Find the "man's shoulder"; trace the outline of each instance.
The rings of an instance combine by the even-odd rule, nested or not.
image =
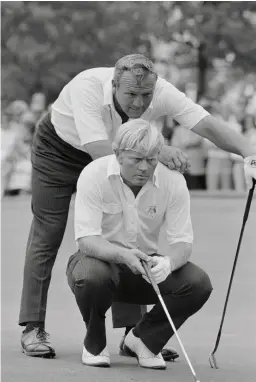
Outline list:
[[[103,170],[108,168],[108,165],[110,161],[111,161],[114,156],[114,154],[110,154],[112,155],[105,156],[94,160],[87,165],[83,170],[85,172],[94,171],[97,169],[103,169]]]
[[[114,156],[113,154],[111,155],[105,156],[97,159],[89,163],[82,171],[80,175],[80,179],[83,179],[84,182],[92,181],[95,183],[101,182],[103,180],[107,177],[108,166]]]
[[[166,166],[163,164],[159,162],[158,165],[158,174],[160,185],[170,188],[171,186],[171,189],[174,185],[178,185],[183,187],[187,187],[185,179],[183,175],[179,171],[175,170],[171,170]]]
[[[156,96],[160,96],[160,95],[165,93],[167,91],[171,93],[178,91],[178,89],[172,84],[168,81],[161,77],[158,77],[156,84],[155,93]]]
[[[94,81],[103,82],[103,83],[110,79],[112,77],[113,77],[114,72],[114,68],[112,67],[99,67],[97,68],[93,68],[85,70],[79,73],[74,79],[75,80],[86,80],[86,79]]]

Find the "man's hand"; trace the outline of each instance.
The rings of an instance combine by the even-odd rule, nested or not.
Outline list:
[[[177,170],[182,173],[190,167],[190,165],[188,161],[188,157],[186,153],[182,152],[179,148],[174,147],[165,145],[161,151],[159,158],[160,161],[170,169],[173,170]]]
[[[256,179],[256,155],[252,155],[254,156],[251,156],[244,158],[244,165],[245,177],[246,183],[249,189],[251,189],[253,184],[252,179]]]
[[[151,262],[151,257],[147,255],[138,249],[129,249],[123,258],[123,263],[135,274],[139,274],[146,275],[145,271],[141,263],[141,259],[147,262]]]
[[[164,281],[168,276],[171,272],[171,264],[170,259],[166,256],[153,256],[155,257],[151,257],[151,262],[153,265],[151,269],[151,273],[153,278],[157,284],[158,284]],[[147,277],[148,276],[143,275],[143,278],[148,282],[150,282]]]

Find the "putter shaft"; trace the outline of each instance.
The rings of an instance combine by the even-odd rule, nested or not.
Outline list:
[[[250,209],[254,191],[256,183],[256,179],[253,179],[253,185],[248,194],[248,196],[244,213],[242,226],[241,229],[237,247],[234,261],[231,274],[224,306],[222,315],[220,325],[215,344],[214,348],[210,355],[209,359],[210,365],[213,369],[214,368],[218,369],[218,367],[215,355],[214,355],[218,348],[220,340],[225,317],[229,298],[236,267],[237,262],[244,231],[245,227],[248,217]]]
[[[164,311],[177,339],[185,357],[188,364],[195,380],[195,382],[200,382],[197,378],[195,371],[191,363],[184,347],[173,322],[168,311],[164,301],[162,297],[158,286],[153,279],[150,271],[147,264],[143,261],[142,260],[142,264],[145,271],[152,285],[152,286],[156,293]]]

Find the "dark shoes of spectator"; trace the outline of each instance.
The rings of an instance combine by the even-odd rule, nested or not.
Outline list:
[[[175,349],[168,347],[169,348],[164,348],[161,353],[164,360],[167,361],[173,361],[179,357],[179,355],[175,350]],[[135,357],[134,353],[129,351],[129,349],[128,347],[124,347],[124,341],[126,336],[124,335],[121,340],[119,347],[119,355],[124,356]]]
[[[21,339],[22,352],[27,355],[30,356],[38,357],[51,358],[55,357],[55,351],[51,345],[50,340],[49,334],[45,332],[46,331],[42,328],[35,327],[30,331],[23,331]]]

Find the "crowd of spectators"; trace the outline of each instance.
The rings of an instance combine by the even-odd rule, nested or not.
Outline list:
[[[1,198],[5,195],[17,195],[31,192],[31,146],[37,123],[46,110],[46,101],[44,93],[34,93],[29,104],[21,100],[14,101],[2,112],[1,119]],[[246,191],[242,157],[223,151],[210,142],[179,125],[172,118],[165,117],[159,124],[167,144],[180,148],[188,154],[191,166],[185,175],[189,190],[227,190]],[[256,99],[254,95],[244,110],[239,109],[239,112],[229,111],[219,103],[205,99],[201,101],[202,106],[217,118],[225,119],[230,127],[235,129],[241,133],[256,147]]]
[[[29,193],[31,190],[31,179],[32,167],[30,157],[31,159],[31,150],[32,142],[36,127],[38,121],[45,111],[46,104],[45,95],[42,93],[35,93],[31,98],[31,100],[29,104],[22,100],[16,100],[10,103],[1,113],[1,198],[5,195],[18,195],[23,192]]]

